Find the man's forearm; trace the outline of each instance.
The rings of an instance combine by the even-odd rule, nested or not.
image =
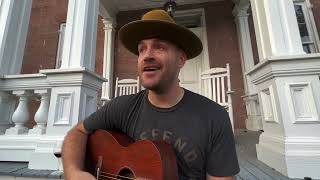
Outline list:
[[[84,162],[86,149],[87,135],[86,133],[81,131],[78,124],[78,126],[71,129],[65,138],[63,145],[62,152],[62,156],[64,171],[66,179],[71,179],[73,173],[76,173],[84,170]]]

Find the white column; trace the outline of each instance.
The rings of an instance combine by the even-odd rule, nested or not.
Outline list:
[[[23,58],[25,44],[27,35],[30,16],[32,4],[32,0],[0,0],[0,75],[19,74],[21,69]],[[8,94],[4,92],[0,92],[0,133],[3,133],[10,124],[12,114],[13,114],[15,102]]]
[[[60,69],[77,68],[85,67],[90,70],[94,71],[95,67],[96,38],[97,30],[97,24],[99,5],[99,0],[69,0],[66,27],[64,44],[63,45],[62,64]]]
[[[63,55],[62,56],[62,65],[60,69],[42,70],[39,73],[46,74],[48,82],[52,86],[50,98],[47,126],[45,135],[41,136],[36,148],[31,155],[28,168],[33,169],[48,169],[55,170],[59,169],[59,160],[54,156],[53,152],[57,148],[57,144],[61,144],[66,133],[74,126],[87,117],[97,109],[97,94],[104,80],[94,72],[95,68],[96,37],[97,29],[99,0],[69,0],[66,27]],[[46,162],[44,167],[43,162]]]
[[[21,91],[13,91],[13,95],[14,94],[19,97],[19,103],[17,107],[12,116],[12,122],[14,123],[14,127],[7,129],[6,132],[7,135],[20,134],[24,134],[28,132],[28,128],[24,125],[28,122],[29,118],[28,100],[31,95],[32,94],[28,91],[23,90]]]
[[[109,80],[108,81],[108,82],[103,83],[102,88],[102,95],[101,99],[104,100],[109,100],[112,98],[113,78],[113,74],[114,54],[114,49],[115,29],[115,23],[109,20],[107,20],[103,19],[105,35],[104,44],[104,49],[103,68],[103,77]]]
[[[239,39],[239,43],[241,58],[241,62],[243,75],[244,79],[245,95],[243,99],[246,105],[247,114],[246,125],[246,129],[256,131],[262,129],[262,125],[261,116],[259,113],[259,106],[258,99],[253,97],[257,97],[257,91],[256,86],[252,83],[251,78],[247,73],[254,68],[254,60],[252,46],[249,26],[248,19],[249,16],[248,11],[250,4],[249,0],[243,0],[245,1],[236,2],[236,5],[233,10],[233,15],[235,16],[235,20]]]
[[[271,57],[278,56],[286,56],[304,54],[300,36],[296,17],[293,2],[292,0],[250,0],[254,20],[259,56],[260,61],[265,60]]]
[[[250,33],[248,21],[248,17],[249,15],[247,12],[249,7],[249,3],[245,5],[239,5],[241,4],[236,5],[233,11],[235,18],[236,25],[239,38],[239,43],[241,58],[242,69],[245,83],[245,90],[246,94],[251,94],[256,93],[256,90],[253,83],[250,81],[250,77],[246,75],[246,71],[247,72],[253,69],[254,65],[254,61]]]
[[[27,35],[30,16],[32,4],[32,0],[0,0],[0,61],[0,75],[13,74],[19,74],[21,69],[24,51],[25,44]]]
[[[319,76],[320,68],[320,58],[319,54],[305,54],[303,51],[293,4],[293,0],[251,0],[253,14],[260,57],[261,63],[248,73],[259,92],[259,100],[261,108],[263,127],[264,132],[259,136],[259,142],[256,146],[258,159],[273,168],[285,175],[291,178],[297,178],[310,177],[315,180],[320,178],[320,114],[320,96],[319,92],[320,86]]]
[[[41,102],[39,107],[36,113],[35,114],[34,119],[36,123],[36,127],[35,125],[34,128],[29,131],[29,134],[37,135],[36,134],[40,135],[45,133],[46,129],[47,122],[48,118],[49,102],[49,94],[48,89],[42,89],[38,90],[33,91],[35,92],[33,93],[38,94],[41,96]]]

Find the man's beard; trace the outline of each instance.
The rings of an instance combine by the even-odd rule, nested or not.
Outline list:
[[[168,78],[164,78],[160,80],[156,83],[149,85],[143,82],[143,77],[142,79],[140,74],[141,84],[142,86],[147,89],[155,92],[158,94],[162,94],[168,91],[169,87],[175,82],[176,73],[173,73],[171,74],[172,76]]]

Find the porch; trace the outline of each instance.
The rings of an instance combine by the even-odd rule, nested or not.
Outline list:
[[[214,51],[204,51],[203,57],[206,61],[198,65],[205,68],[220,67],[208,62],[209,58],[224,65],[230,61],[232,69],[239,68],[238,72],[231,72],[232,83],[240,85],[235,94],[236,99],[233,105],[240,120],[244,121],[246,115],[248,128],[257,130],[263,128],[264,132],[261,136],[258,144],[257,134],[247,139],[237,135],[237,146],[241,169],[238,179],[271,179],[288,179],[268,167],[272,167],[291,177],[303,177],[307,175],[319,178],[320,156],[320,140],[319,136],[320,124],[319,116],[320,108],[320,80],[320,59],[319,48],[314,44],[316,51],[306,55],[300,36],[293,0],[232,0],[218,0],[219,6],[203,4],[195,11],[192,3],[183,7],[189,9],[176,14],[183,17],[192,15],[203,28],[204,42],[205,47]],[[113,98],[113,79],[123,72],[115,67],[112,63],[117,62],[116,67],[135,67],[136,62],[127,60],[137,58],[123,53],[123,47],[115,47],[117,26],[121,25],[116,17],[128,20],[131,9],[127,9],[135,1],[117,1],[125,4],[112,4],[106,0],[84,0],[81,4],[74,0],[69,0],[67,18],[65,26],[65,40],[61,45],[63,49],[58,69],[50,68],[42,68],[34,74],[21,74],[23,56],[32,4],[32,0],[0,0],[0,6],[7,10],[0,12],[0,27],[4,29],[0,33],[0,161],[18,161],[30,163],[1,163],[0,167],[7,175],[18,176],[22,174],[46,174],[41,176],[46,177],[58,171],[40,171],[26,169],[59,169],[59,162],[53,155],[53,151],[59,151],[65,134],[70,128],[96,110],[99,92],[102,86],[102,101]],[[102,78],[95,73],[95,49],[98,14],[103,17],[104,42],[103,51],[103,69]],[[250,30],[248,20],[250,7],[251,7],[259,57],[253,57]],[[141,0],[136,9],[143,9],[162,6],[162,2],[147,5]],[[39,107],[34,115],[28,112],[29,101],[37,102]],[[219,14],[225,11],[224,7],[228,7],[228,21]],[[232,6],[225,6],[223,2],[232,3]],[[219,17],[218,22],[208,17]],[[34,124],[26,126],[33,118]],[[239,129],[239,121],[235,120],[235,124]],[[226,54],[218,54],[226,49]],[[231,54],[230,49],[237,51]],[[244,105],[247,111],[245,116]],[[265,162],[268,166],[260,162]]]
[[[236,176],[238,180],[294,180],[284,176],[278,172],[263,163],[257,159],[255,145],[258,144],[258,139],[261,132],[254,131],[236,130],[235,134],[236,142],[236,146],[240,168],[240,173]],[[28,169],[28,164],[19,162],[0,162],[0,180],[10,180],[16,178],[16,179],[25,180],[33,178],[44,179],[63,179],[63,171],[38,170],[32,170]]]

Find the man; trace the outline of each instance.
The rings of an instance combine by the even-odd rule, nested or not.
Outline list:
[[[179,72],[187,60],[199,55],[202,50],[202,44],[198,37],[187,29],[176,24],[172,18],[163,10],[154,10],[145,14],[140,20],[129,23],[120,29],[119,33],[121,41],[128,50],[138,55],[138,72],[142,84],[147,90],[142,91],[135,95],[121,96],[111,101],[71,130],[65,138],[62,155],[66,179],[95,179],[91,175],[83,171],[83,166],[87,135],[97,129],[119,129],[136,140],[144,139],[163,140],[169,143],[174,147],[176,154],[180,179],[232,180],[239,171],[232,130],[229,118],[225,110],[211,100],[180,87],[178,78]]]

